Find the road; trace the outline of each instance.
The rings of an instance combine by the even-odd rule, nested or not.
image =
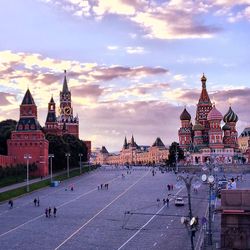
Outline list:
[[[142,167],[128,174],[126,170],[108,168],[92,172],[61,183],[59,187],[49,187],[15,199],[13,209],[9,209],[7,203],[0,205],[0,248],[5,250],[12,249],[84,249],[88,250],[96,249],[101,250],[124,249],[128,250],[167,249],[171,250],[178,249],[190,249],[190,237],[184,225],[180,224],[180,218],[188,215],[187,195],[185,187],[171,191],[167,191],[166,184],[176,184],[176,175],[172,173],[162,173],[158,170],[153,177],[151,169]],[[207,208],[207,185],[201,185],[197,194],[192,193],[192,200],[193,216],[203,217]],[[46,218],[44,214],[45,207],[52,207],[56,206],[58,210],[57,217]],[[184,207],[174,207],[174,195],[183,196],[186,203]],[[164,206],[161,200],[171,193],[169,207]],[[98,190],[97,185],[109,183],[109,189]],[[34,207],[33,201],[35,197],[40,197],[40,207]],[[199,237],[198,231],[194,240],[195,246]],[[156,198],[160,198],[161,202],[157,203]],[[69,190],[73,184],[74,191]],[[126,210],[130,212],[125,214]]]

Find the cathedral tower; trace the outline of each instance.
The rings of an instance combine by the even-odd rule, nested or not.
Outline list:
[[[203,75],[201,78],[202,85],[202,89],[199,100],[198,105],[197,103],[196,120],[204,127],[203,136],[203,140],[205,145],[208,145],[209,141],[208,136],[209,127],[209,123],[207,119],[208,114],[211,110],[212,108],[212,104],[208,95],[206,87],[206,83],[207,79],[204,74]]]

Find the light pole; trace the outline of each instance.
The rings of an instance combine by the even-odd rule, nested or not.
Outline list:
[[[210,247],[213,243],[212,236],[212,208],[211,204],[212,188],[214,184],[215,180],[214,173],[214,171],[218,171],[218,167],[209,162],[209,159],[206,164],[203,168],[204,171],[208,170],[209,171],[208,175],[204,174],[202,176],[202,180],[203,182],[208,181],[209,185],[209,201],[208,199],[209,205],[208,203],[209,207],[208,222],[208,245],[210,245]]]
[[[80,157],[80,175],[82,172],[82,164],[81,159],[83,158],[81,158],[83,155],[84,154],[80,153],[77,155]]]
[[[53,174],[52,169],[53,171],[52,164],[52,158],[54,158],[54,154],[49,154],[48,157],[50,161],[50,174],[51,184],[53,179]]]
[[[178,173],[178,163],[177,165],[178,159],[178,153],[177,148],[177,144],[176,142],[175,153],[175,163],[176,173]]]
[[[24,157],[24,159],[26,159],[27,164],[26,179],[26,190],[28,193],[30,189],[29,188],[29,159],[32,159],[32,156],[29,154],[25,154]]]
[[[69,179],[69,157],[72,155],[69,153],[65,153],[65,155],[67,158],[67,176]]]
[[[199,188],[201,184],[198,180],[197,176],[193,175],[191,177],[188,175],[186,176],[180,175],[178,176],[177,177],[177,182],[176,186],[180,188],[183,186],[183,182],[185,185],[187,190],[188,198],[189,217],[190,227],[191,227],[191,231],[193,231],[192,229],[193,229],[194,220],[192,212],[191,199],[191,187]],[[193,240],[194,234],[191,232],[190,241],[191,239],[191,249],[194,250],[194,242]],[[192,183],[194,179],[195,181],[196,182]]]

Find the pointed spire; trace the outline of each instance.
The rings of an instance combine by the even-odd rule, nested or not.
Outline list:
[[[64,93],[68,93],[69,92],[68,87],[66,73],[67,73],[65,69],[64,71],[64,75],[63,88],[62,92]]]
[[[50,103],[55,103],[53,97],[53,96],[52,94],[50,101]]]
[[[27,104],[34,104],[35,105],[34,99],[33,98],[31,94],[29,89],[28,88],[23,99],[22,104],[21,102],[22,105]]]
[[[201,78],[202,85],[202,89],[199,101],[199,103],[204,103],[211,104],[211,102],[206,89],[206,83],[207,79],[204,74],[203,72],[203,76]]]
[[[131,142],[132,146],[135,144],[133,134],[132,135]]]
[[[128,145],[126,136],[125,136],[123,148],[126,149]]]

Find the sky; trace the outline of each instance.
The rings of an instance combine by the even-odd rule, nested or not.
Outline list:
[[[80,138],[84,140],[92,140],[92,148],[104,146],[111,152],[121,150],[125,136],[130,140],[132,133],[138,145],[152,145],[156,137],[160,137],[165,144],[169,145],[174,141],[178,141],[179,117],[185,106],[191,115],[194,124],[195,111],[201,90],[200,78],[204,72],[207,78],[207,88],[211,101],[215,103],[217,109],[224,115],[227,111],[230,105],[239,118],[237,125],[238,133],[242,132],[245,127],[250,125],[249,105],[250,95],[250,0],[208,0],[204,1],[192,0],[30,0],[1,0],[0,19],[0,120],[11,119],[19,119],[19,106],[28,87],[38,107],[38,118],[41,125],[45,123],[48,103],[52,95],[59,107],[59,93],[62,89],[63,71],[67,70],[68,84],[72,94],[72,103],[75,115],[78,114],[80,121]]]

